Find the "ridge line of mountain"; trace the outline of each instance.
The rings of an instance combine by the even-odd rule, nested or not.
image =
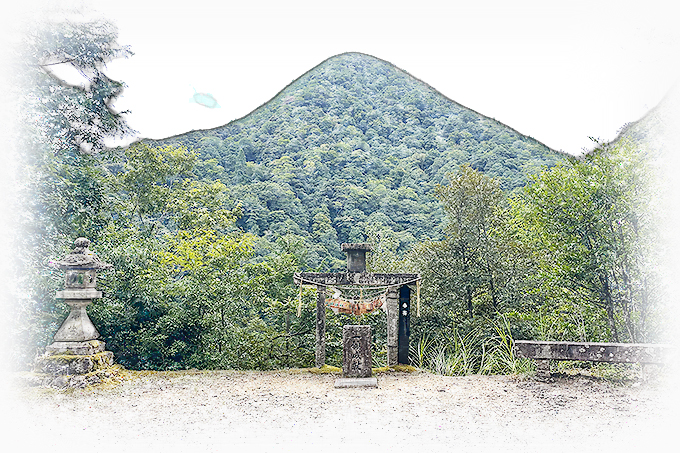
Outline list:
[[[353,51],[349,51],[331,56],[308,70],[293,80],[280,90],[272,97],[241,117],[234,119],[223,125],[202,129],[196,129],[157,139],[139,137],[127,146],[144,141],[151,141],[155,142],[180,138],[185,135],[197,132],[209,132],[232,125],[249,117],[268,105],[293,85],[309,74],[321,67],[330,61],[337,58],[349,55],[359,55],[377,60],[392,67],[417,82],[422,84],[435,93],[448,101],[453,103],[487,120],[492,121],[503,127],[512,131],[519,135],[527,138],[555,153],[565,156],[570,156],[570,154],[564,151],[552,148],[530,135],[527,135],[508,125],[496,119],[483,114],[450,98],[426,82],[412,75],[412,74],[388,61],[372,55],[361,52]]]

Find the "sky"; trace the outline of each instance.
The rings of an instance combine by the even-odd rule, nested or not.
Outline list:
[[[68,5],[111,20],[119,29],[119,44],[130,46],[134,56],[107,64],[107,75],[128,85],[114,105],[117,110],[130,110],[127,119],[140,138],[162,138],[192,130],[217,127],[244,116],[272,98],[287,85],[329,57],[346,52],[362,52],[390,62],[456,102],[503,123],[556,149],[575,154],[594,147],[590,136],[603,141],[614,139],[624,124],[639,119],[662,99],[680,75],[680,36],[671,2],[581,1],[563,2],[529,1],[344,1],[340,2],[290,1],[219,2],[198,0],[183,3],[121,0],[113,2],[50,2],[49,7]],[[195,92],[212,94],[220,108],[207,108],[191,101]],[[52,15],[45,3],[29,4],[30,17]]]

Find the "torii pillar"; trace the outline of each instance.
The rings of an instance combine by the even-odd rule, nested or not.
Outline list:
[[[372,249],[371,245],[364,243],[343,243],[340,248],[347,254],[347,272],[331,273],[313,273],[309,272],[295,273],[294,280],[300,284],[315,284],[317,288],[316,319],[316,367],[321,368],[325,363],[325,327],[326,307],[325,302],[326,296],[325,292],[326,286],[388,286],[386,300],[387,324],[387,358],[388,366],[393,366],[399,364],[400,298],[400,293],[398,289],[403,285],[419,280],[420,274],[383,274],[366,272],[365,254]],[[406,363],[407,359],[402,355],[402,362]]]

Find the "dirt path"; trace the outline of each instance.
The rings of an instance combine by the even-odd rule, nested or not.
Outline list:
[[[10,436],[3,439],[19,443],[23,451],[220,451],[307,451],[333,449],[356,451],[376,447],[402,450],[417,447],[414,451],[567,451],[571,452],[612,451],[665,451],[669,437],[678,431],[675,399],[662,384],[639,383],[622,385],[580,376],[560,379],[550,384],[507,376],[443,377],[422,372],[381,374],[378,389],[334,389],[334,375],[314,375],[307,372],[246,372],[204,371],[196,372],[132,373],[131,378],[115,386],[64,391],[20,387],[8,401],[3,413],[12,415],[2,424]]]

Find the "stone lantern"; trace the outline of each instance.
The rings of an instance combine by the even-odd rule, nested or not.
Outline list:
[[[54,337],[54,343],[47,348],[48,352],[64,353],[69,352],[76,354],[91,353],[90,341],[101,339],[100,335],[87,314],[86,308],[94,299],[103,297],[101,291],[96,290],[96,274],[98,270],[110,269],[112,265],[102,262],[95,254],[88,250],[90,242],[87,238],[77,238],[74,251],[63,259],[52,263],[53,266],[63,270],[65,277],[65,289],[57,292],[56,297],[64,300],[65,303],[71,307],[70,313],[57,332]],[[105,343],[100,342],[101,351]]]
[[[46,348],[46,354],[38,359],[36,365],[37,371],[44,373],[53,378],[50,383],[57,378],[58,385],[74,385],[98,382],[97,372],[110,367],[113,363],[113,354],[105,350],[105,343],[101,340],[101,336],[87,314],[86,308],[94,299],[102,297],[102,293],[96,289],[96,271],[110,269],[112,265],[101,261],[95,254],[88,249],[90,241],[83,237],[76,239],[74,251],[62,259],[51,263],[51,265],[64,271],[65,279],[65,286],[63,290],[56,293],[56,297],[63,300],[70,308],[70,313],[58,330],[53,339],[53,343]]]

